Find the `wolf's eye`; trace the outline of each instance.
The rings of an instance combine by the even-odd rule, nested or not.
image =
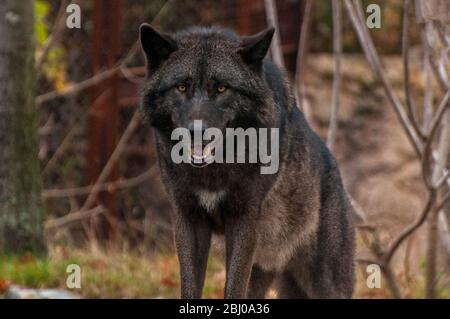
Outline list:
[[[186,92],[187,88],[188,87],[184,84],[180,84],[176,86],[176,87],[178,91],[183,93]]]
[[[221,93],[225,92],[227,88],[226,87],[225,85],[219,85],[217,88],[217,92],[220,93]]]

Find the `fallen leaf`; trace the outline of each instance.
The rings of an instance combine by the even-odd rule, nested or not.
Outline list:
[[[9,288],[11,286],[12,282],[6,279],[0,279],[0,294],[2,294],[6,292]]]
[[[167,287],[174,288],[178,287],[178,283],[172,279],[166,277],[161,280],[161,284]]]

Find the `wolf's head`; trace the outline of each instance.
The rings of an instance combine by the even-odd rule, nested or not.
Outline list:
[[[260,127],[266,124],[261,122],[268,110],[266,105],[271,93],[262,76],[263,60],[269,48],[274,29],[268,29],[253,36],[241,37],[229,30],[215,27],[207,28],[194,27],[172,35],[160,33],[147,24],[143,24],[140,29],[140,39],[143,51],[146,57],[148,71],[146,82],[143,88],[143,107],[152,126],[169,136],[172,130],[178,127],[193,128],[194,120],[201,120],[204,128],[215,127],[222,130],[227,127]]]

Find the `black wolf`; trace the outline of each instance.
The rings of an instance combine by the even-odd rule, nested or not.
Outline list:
[[[279,298],[350,298],[354,284],[354,230],[352,218],[352,209],[342,184],[339,171],[335,160],[319,137],[313,132],[298,109],[285,76],[266,56],[274,30],[269,29],[252,36],[241,37],[227,29],[212,27],[205,28],[195,27],[170,35],[157,32],[146,23],[140,27],[141,44],[147,60],[148,73],[143,88],[142,105],[149,123],[155,128],[157,149],[161,174],[175,210],[174,223],[175,241],[180,264],[182,298],[201,298],[212,233],[223,235],[225,244],[226,270],[225,298],[263,298],[272,282],[277,283]],[[193,120],[201,120],[205,127],[228,128],[279,128],[279,148],[280,168],[275,174],[260,174],[260,164],[223,164],[215,163],[199,168],[186,163],[176,164],[171,160],[171,150],[175,143],[171,138],[171,132],[178,127],[192,128]]]

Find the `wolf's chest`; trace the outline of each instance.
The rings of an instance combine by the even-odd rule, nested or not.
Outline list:
[[[214,191],[202,190],[201,191],[197,191],[196,194],[198,201],[199,205],[203,207],[207,212],[211,214],[215,211],[219,204],[224,198],[226,194],[225,190]]]

